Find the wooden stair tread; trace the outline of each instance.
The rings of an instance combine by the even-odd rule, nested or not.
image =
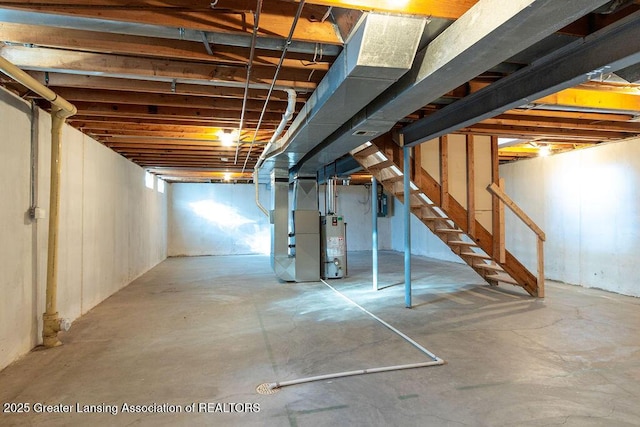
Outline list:
[[[476,268],[478,268],[502,272],[504,271],[502,267],[498,265],[494,264],[480,263],[481,264],[476,264],[471,267]]]
[[[492,258],[484,254],[475,252],[462,252],[458,255],[462,256],[466,256],[484,259],[490,260]]]
[[[353,154],[353,155],[361,158],[365,158],[376,153],[380,151],[378,147],[374,145],[371,145]]]
[[[387,194],[393,195],[404,203],[408,203],[411,211],[430,230],[467,264],[492,285],[500,283],[510,284],[521,286],[531,294],[535,294],[535,282],[532,286],[527,275],[519,280],[525,280],[522,284],[508,274],[505,270],[510,264],[503,268],[481,249],[486,243],[482,240],[474,241],[475,237],[470,236],[455,223],[463,213],[467,213],[465,208],[454,205],[449,212],[446,204],[444,208],[439,204],[433,202],[439,198],[437,193],[441,188],[425,171],[421,171],[420,179],[418,187],[410,189],[409,200],[405,200],[404,187],[400,185],[405,178],[402,169],[393,161],[396,152],[391,153],[382,150],[376,145],[366,146],[358,151],[351,151],[352,156],[382,184]],[[519,271],[514,271],[520,278]],[[428,179],[424,182],[425,174]],[[462,213],[458,212],[462,208]],[[456,220],[449,217],[453,216]]]
[[[395,165],[393,161],[389,160],[385,160],[366,167],[368,168],[366,169],[373,170],[381,170]]]
[[[418,189],[411,189],[410,191],[410,195],[414,195],[419,194],[422,192]],[[404,190],[399,190],[401,191],[394,191],[393,195],[394,194],[396,196],[403,196],[404,194]]]
[[[397,175],[392,177],[380,180],[382,181],[380,182],[384,184],[387,183],[392,183],[400,181],[402,181],[404,177],[403,175]]]
[[[470,242],[459,240],[453,240],[446,242],[450,245],[459,246],[464,246],[475,247],[478,245],[474,242]]]
[[[433,221],[448,221],[452,219],[445,217],[420,217],[421,220],[430,222]],[[474,245],[475,247],[475,244]]]
[[[465,233],[461,230],[459,229],[439,228],[441,229],[435,229],[435,232],[438,233],[453,233],[460,234]]]
[[[516,280],[509,276],[505,274],[493,274],[485,276],[485,279],[490,280],[517,285],[519,285],[519,284]]]

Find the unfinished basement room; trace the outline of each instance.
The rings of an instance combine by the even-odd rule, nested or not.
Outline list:
[[[0,0],[0,426],[527,426],[640,426],[640,0]]]

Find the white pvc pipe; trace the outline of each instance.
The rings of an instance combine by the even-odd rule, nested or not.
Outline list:
[[[269,216],[269,212],[261,203],[259,197],[259,169],[263,162],[269,149],[283,131],[288,121],[292,118],[295,111],[295,107],[297,100],[297,93],[292,89],[285,89],[285,91],[288,95],[288,102],[286,110],[279,125],[258,159],[254,168],[253,178],[255,189],[255,196],[256,204],[261,211],[267,216]]]
[[[255,198],[256,204],[261,211],[268,217],[269,215],[269,211],[261,204],[259,196],[259,172],[257,168],[255,168],[254,171],[253,176],[255,191]]]
[[[280,388],[288,386],[317,381],[367,374],[401,370],[419,368],[446,364],[445,360],[439,359],[434,361],[410,364],[390,366],[342,372],[338,373],[328,374],[281,382],[268,383],[268,388],[272,390],[276,388]]]
[[[404,339],[415,347],[422,352],[431,358],[435,361],[440,360],[437,356],[425,348],[402,332],[392,326],[388,323],[367,310],[343,294],[338,291],[333,287],[325,281],[321,279],[322,284],[323,283],[331,289],[341,297],[367,314]]]
[[[288,386],[317,381],[374,373],[426,367],[442,365],[446,364],[446,361],[438,357],[409,337],[386,322],[370,312],[334,288],[325,281],[321,279],[322,282],[341,297],[367,314],[404,339],[423,353],[432,359],[432,361],[418,363],[398,365],[365,369],[328,374],[310,377],[287,381],[267,383],[268,388],[271,390]]]

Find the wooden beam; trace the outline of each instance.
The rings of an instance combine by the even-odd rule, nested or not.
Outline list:
[[[422,168],[422,152],[421,145],[418,145],[413,148],[413,162],[411,170],[412,172],[412,180],[419,188],[421,181],[421,174],[417,172]]]
[[[504,236],[502,233],[504,223],[504,219],[500,207],[500,200],[494,195],[492,195],[492,234],[493,240],[492,255],[494,260],[500,263],[504,262]],[[493,184],[500,185],[499,168],[499,159],[498,138],[494,136],[491,139],[491,165],[492,171],[491,180]]]
[[[636,111],[640,110],[640,95],[634,95],[600,91],[570,88],[536,100],[533,104],[540,105],[555,105],[571,107],[577,107],[612,110],[613,113],[617,110],[628,111]]]
[[[582,130],[604,131],[613,132],[627,132],[632,134],[636,134],[640,133],[640,123],[626,122],[590,121],[577,119],[573,119],[553,117],[527,117],[519,115],[504,114],[497,117],[485,120],[480,123],[490,125],[546,128],[559,129]],[[640,99],[639,97],[638,110],[640,114]]]
[[[448,149],[448,138],[446,135],[439,138],[440,167],[440,195],[441,205],[442,209],[446,212],[449,206],[449,179],[448,156],[449,156]]]
[[[186,95],[242,99],[244,94],[244,88],[180,83],[174,85],[170,82],[155,81],[84,75],[68,74],[52,72],[45,73],[32,70],[29,74],[45,86],[90,89],[102,89],[106,90],[169,94],[176,95]],[[250,89],[248,93],[248,99],[266,100],[267,89]],[[284,91],[274,90],[269,101],[287,101],[287,95]],[[299,102],[303,102],[306,98],[306,93],[298,93]]]
[[[243,103],[241,99],[213,99],[209,97],[205,97],[173,94],[154,94],[111,91],[99,90],[91,90],[68,88],[56,88],[54,85],[49,87],[60,96],[73,102],[102,103],[180,107],[187,106],[190,108],[207,109],[234,110],[240,112],[242,109]],[[261,112],[265,102],[257,100],[248,100],[246,104],[246,111]],[[268,105],[269,111],[281,114],[286,110],[286,103],[279,101],[271,101]]]
[[[473,238],[475,234],[476,208],[475,210],[475,160],[474,139],[473,135],[466,135],[466,162],[467,168],[466,172],[467,200],[467,234]]]
[[[29,44],[41,47],[46,47],[96,53],[140,56],[152,58],[169,58],[179,60],[196,60],[202,62],[239,65],[244,66],[248,63],[249,49],[232,46],[216,45],[212,55],[208,54],[201,42],[126,35],[92,31],[88,31],[41,26],[0,22],[0,32],[4,41],[21,44]],[[313,62],[313,55],[291,52],[283,62],[283,68],[305,69],[308,73],[312,70],[322,75],[330,68],[327,59]],[[275,68],[279,62],[280,52],[267,50],[257,50],[254,59],[254,64],[259,67],[269,66]]]
[[[504,113],[512,116],[521,117],[519,116],[532,117],[559,118],[563,118],[579,120],[586,120],[592,122],[604,121],[607,122],[627,122],[635,116],[631,114],[605,113],[579,112],[569,111],[563,111],[546,109],[546,111],[542,105],[538,108],[534,109],[516,109],[510,110]],[[501,116],[497,116],[499,119]]]
[[[498,199],[498,209],[499,233],[498,246],[499,244],[498,253],[498,261],[504,264],[506,257],[506,235],[505,212],[505,206],[502,200]],[[499,188],[504,191],[505,189],[505,183],[504,178],[499,178]]]
[[[114,117],[143,118],[160,118],[162,117],[172,119],[180,118],[185,120],[192,119],[200,121],[207,118],[221,122],[227,120],[232,124],[239,122],[239,114],[235,111],[212,109],[202,109],[183,107],[144,106],[132,105],[76,102],[75,104],[78,109],[79,114],[87,116]],[[276,113],[265,113],[263,123],[268,124],[278,124],[281,119],[281,115]],[[256,123],[259,117],[259,113],[250,112],[245,115],[245,121],[248,123]]]
[[[562,128],[540,128],[533,126],[512,126],[514,125],[505,126],[490,124],[485,124],[482,122],[460,130],[456,133],[472,133],[488,135],[496,135],[522,138],[537,137],[543,138],[548,137],[560,137],[568,139],[583,140],[587,139],[591,140],[600,141],[612,139],[619,139],[629,137],[629,133],[594,130],[585,130]]]
[[[244,84],[246,77],[246,71],[244,66],[235,66],[206,64],[186,61],[153,59],[118,55],[110,55],[43,48],[29,48],[17,46],[5,46],[0,48],[0,55],[22,69],[41,71],[48,70],[62,72],[105,74],[120,76],[137,76],[150,78],[183,79],[199,81]],[[310,90],[316,88],[317,76],[308,82],[309,72],[283,69],[279,74],[278,86]],[[270,85],[274,75],[272,67],[254,67],[252,74],[253,83]]]
[[[117,0],[103,0],[98,3],[94,2],[66,0],[22,1],[12,1],[0,0],[0,5],[25,10],[102,19],[189,29],[208,32],[235,33],[250,34],[253,27],[253,13],[249,13],[255,8],[255,2],[238,2],[226,0],[218,0],[215,8],[210,8],[211,2],[202,0],[193,1],[188,0],[146,4],[124,3]],[[336,33],[331,20],[321,21],[324,12],[312,7],[305,7],[294,34],[294,40],[337,45],[343,43]],[[284,1],[266,1],[261,14],[259,36],[263,37],[286,38],[297,9],[296,3]]]
[[[457,19],[475,4],[478,0],[414,0],[402,2],[391,2],[387,0],[307,0],[307,3],[322,5],[326,6],[369,11],[377,11],[408,14],[449,19]]]

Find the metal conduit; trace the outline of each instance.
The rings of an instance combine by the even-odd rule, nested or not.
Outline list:
[[[46,310],[43,316],[43,342],[46,348],[62,345],[57,336],[59,331],[68,329],[70,325],[68,321],[60,318],[57,311],[57,279],[60,191],[61,161],[61,149],[62,131],[66,118],[78,113],[76,107],[39,82],[4,58],[0,57],[0,71],[52,103],[51,113],[52,120],[51,139],[51,160],[49,220],[47,266],[46,299]]]
[[[266,98],[250,146],[248,153],[243,166],[242,172],[244,172],[259,131],[272,93],[276,84],[277,78],[280,71],[288,49],[291,44],[293,37],[293,35],[302,11],[305,4],[305,0],[301,0],[298,7],[297,11],[291,26],[290,31],[283,47],[282,53]],[[263,151],[263,155],[266,155],[267,149],[271,146],[271,141],[269,142]],[[262,154],[259,158],[263,158]]]
[[[244,90],[243,101],[239,126],[238,131],[238,140],[236,146],[234,165],[237,164],[241,138],[245,115],[252,69],[254,58],[257,36],[259,28],[259,20],[263,4],[263,0],[257,0],[256,12],[254,14],[254,23],[250,49],[249,59],[247,69],[246,83]]]

